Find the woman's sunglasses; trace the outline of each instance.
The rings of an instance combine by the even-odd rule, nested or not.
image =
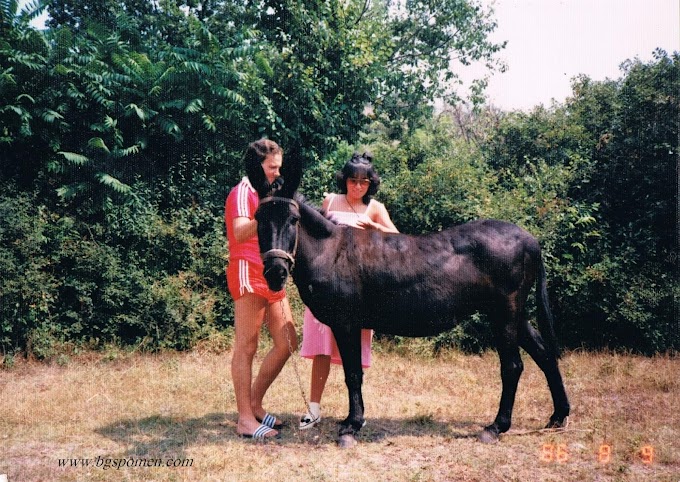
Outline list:
[[[347,178],[347,182],[354,185],[366,186],[370,185],[371,180],[367,179]]]

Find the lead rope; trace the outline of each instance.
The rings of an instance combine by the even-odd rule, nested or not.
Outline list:
[[[291,339],[288,330],[286,330],[286,336],[293,366],[294,371],[297,381],[303,403],[308,413],[311,413],[308,401],[305,392],[300,374],[298,369],[297,362],[294,355],[294,351]],[[280,305],[283,319],[287,322],[289,321],[294,326],[293,320],[287,320],[286,317],[283,300],[280,300]],[[296,431],[298,438],[300,437],[299,422],[298,423],[298,427]]]

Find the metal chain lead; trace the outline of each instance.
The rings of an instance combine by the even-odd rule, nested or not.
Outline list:
[[[288,330],[286,330],[286,336],[294,370],[295,375],[297,380],[303,402],[304,405],[308,413],[311,413],[309,404],[307,400],[301,377],[299,373],[298,367],[294,355],[294,351],[291,339]],[[283,318],[286,322],[290,321],[290,323],[294,326],[293,320],[287,320],[286,317],[284,305],[283,300],[281,300],[280,303]]]

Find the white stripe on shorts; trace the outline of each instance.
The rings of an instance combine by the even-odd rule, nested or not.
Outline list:
[[[243,296],[245,292],[254,293],[254,289],[252,287],[250,283],[249,274],[249,263],[245,260],[239,259],[239,291],[241,296]]]

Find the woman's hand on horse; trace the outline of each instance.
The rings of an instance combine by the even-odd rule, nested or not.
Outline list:
[[[374,229],[379,231],[383,231],[383,226],[371,220],[367,221],[363,220],[358,220],[357,222],[357,226],[364,229]]]

